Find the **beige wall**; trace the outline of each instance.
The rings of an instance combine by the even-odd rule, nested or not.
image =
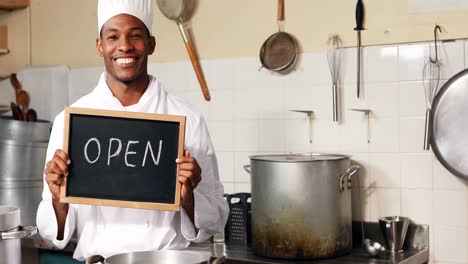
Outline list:
[[[96,8],[96,0],[31,0],[31,41],[32,51],[29,57],[28,10],[21,10],[6,14],[0,15],[0,22],[9,24],[9,44],[12,54],[0,56],[0,74],[16,71],[28,65],[30,60],[33,65],[67,64],[72,68],[101,65],[101,61],[95,50],[95,39],[97,35]],[[263,41],[277,30],[276,21],[276,0],[200,0],[199,7],[192,21],[192,29],[201,59],[233,57],[256,56]],[[362,36],[364,45],[413,42],[432,39],[434,23],[438,23],[446,29],[441,39],[464,38],[468,36],[468,28],[464,22],[468,16],[468,11],[437,12],[411,15],[407,11],[407,0],[364,0],[366,8],[366,30]],[[326,49],[326,41],[329,35],[335,32],[341,35],[346,46],[356,45],[354,11],[356,1],[348,0],[329,0],[325,1],[305,0],[286,0],[286,30],[298,38],[305,52],[320,51]],[[154,32],[157,37],[158,45],[155,55],[150,58],[151,62],[188,60],[177,25],[165,19],[158,9],[155,13]]]

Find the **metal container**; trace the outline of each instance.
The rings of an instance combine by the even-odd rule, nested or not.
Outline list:
[[[171,264],[219,264],[224,263],[225,258],[223,257],[218,258],[211,262],[211,252],[193,252],[189,251],[167,250],[157,250],[155,251],[147,251],[124,253],[105,258],[96,255],[89,258],[88,257],[87,264],[101,263],[110,264],[160,264],[164,263]]]
[[[21,218],[21,223],[25,225],[34,225],[37,207],[41,200],[41,195],[43,184],[43,173],[47,148],[51,127],[51,123],[47,121],[33,122],[27,122],[19,121],[7,118],[0,118],[0,204],[19,207],[22,211]]]
[[[37,233],[37,228],[33,226],[25,227],[20,226],[20,209],[16,208],[17,207],[0,206],[0,264],[21,264],[21,243],[19,239],[32,236]]]
[[[359,166],[350,166],[350,157],[342,155],[316,154],[306,154],[276,155],[264,155],[250,156],[252,224],[252,248],[255,254],[267,257],[289,259],[311,259],[332,257],[349,253],[352,248],[351,176],[359,170]]]

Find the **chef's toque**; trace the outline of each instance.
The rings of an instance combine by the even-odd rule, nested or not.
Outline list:
[[[136,17],[142,21],[145,25],[150,33],[152,32],[153,12],[153,0],[98,0],[98,34],[99,34],[103,26],[108,20],[114,16],[121,14],[128,14]]]

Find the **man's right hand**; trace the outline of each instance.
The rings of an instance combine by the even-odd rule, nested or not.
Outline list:
[[[46,164],[45,174],[46,176],[45,180],[49,187],[50,193],[51,191],[53,201],[58,201],[60,196],[60,186],[64,179],[64,178],[68,176],[68,166],[71,162],[67,154],[63,150],[57,149],[55,152],[54,157],[49,161]]]

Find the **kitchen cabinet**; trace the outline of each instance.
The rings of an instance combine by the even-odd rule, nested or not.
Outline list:
[[[29,0],[0,0],[0,14],[6,12],[11,11],[29,6]],[[8,29],[6,25],[0,25],[0,55],[9,53],[8,46]]]

